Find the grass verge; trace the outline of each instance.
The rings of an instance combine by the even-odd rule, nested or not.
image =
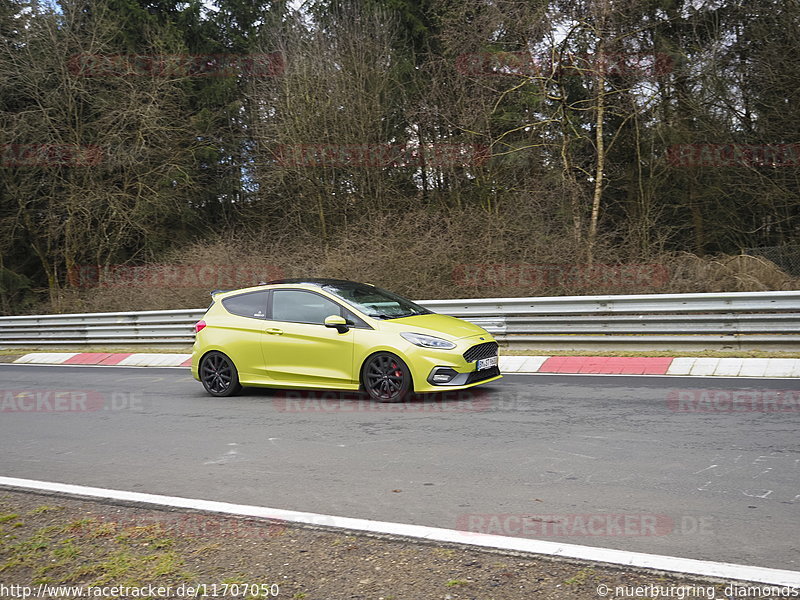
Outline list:
[[[140,508],[16,491],[0,491],[0,579],[5,585],[52,586],[173,586],[196,587],[205,585],[209,595],[213,586],[238,587],[235,597],[322,600],[369,598],[378,600],[425,599],[543,600],[597,600],[598,587],[670,586],[685,590],[692,586],[715,590],[716,597],[723,597],[725,582],[531,556],[308,529],[272,522]],[[80,597],[62,589],[59,598]]]

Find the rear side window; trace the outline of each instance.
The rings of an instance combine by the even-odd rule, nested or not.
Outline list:
[[[272,320],[279,321],[318,324],[323,324],[325,318],[331,315],[341,315],[341,306],[334,302],[316,293],[298,290],[275,290],[273,294],[272,307]]]
[[[228,297],[222,300],[222,304],[229,313],[240,316],[259,319],[265,319],[267,303],[268,291],[259,291]]]

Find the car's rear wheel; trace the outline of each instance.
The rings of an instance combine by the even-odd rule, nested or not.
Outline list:
[[[365,389],[372,399],[382,402],[401,402],[406,400],[413,391],[413,384],[410,371],[406,364],[398,357],[388,352],[380,352],[370,357],[365,363],[362,369],[362,382]]]
[[[242,387],[239,382],[237,370],[231,359],[221,352],[213,351],[205,355],[202,360],[199,367],[200,378],[207,392],[212,395],[218,397],[227,397],[237,394],[241,391]]]

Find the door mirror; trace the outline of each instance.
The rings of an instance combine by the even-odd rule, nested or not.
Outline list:
[[[350,330],[345,319],[338,315],[331,315],[326,317],[324,321],[324,326],[331,328],[335,328],[340,333],[345,333]]]

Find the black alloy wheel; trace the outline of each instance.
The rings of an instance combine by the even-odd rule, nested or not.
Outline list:
[[[218,397],[226,397],[234,395],[240,392],[243,387],[239,384],[238,373],[233,363],[230,358],[220,352],[212,351],[205,355],[202,360],[199,369],[200,378],[207,392],[212,395]]]
[[[374,355],[367,360],[362,369],[362,382],[365,389],[372,399],[381,402],[402,402],[409,397],[413,389],[411,374],[407,366],[399,357],[387,352],[381,352]]]

